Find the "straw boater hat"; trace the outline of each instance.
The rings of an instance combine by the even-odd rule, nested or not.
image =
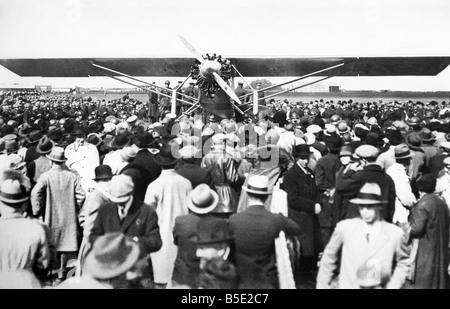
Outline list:
[[[138,260],[140,253],[139,245],[121,232],[113,232],[100,236],[95,242],[91,250],[87,256],[83,268],[84,271],[93,277],[99,279],[108,279],[116,277],[126,272],[133,267]]]
[[[219,201],[219,197],[217,193],[213,190],[206,184],[203,183],[196,186],[188,195],[188,200],[187,205],[189,209],[195,213],[200,214],[204,214],[208,213],[214,209],[217,205]]]
[[[373,205],[386,204],[387,202],[386,200],[382,200],[381,191],[380,186],[376,183],[371,183],[369,182],[364,184],[361,188],[359,193],[357,197],[349,200],[352,203],[360,205]]]
[[[242,190],[243,190],[249,193],[260,195],[268,195],[272,194],[272,189],[269,189],[269,180],[267,176],[261,175],[255,175],[248,178],[247,184],[242,186]]]

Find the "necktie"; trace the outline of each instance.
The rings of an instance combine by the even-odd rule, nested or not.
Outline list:
[[[370,245],[370,233],[367,233],[366,236],[367,241]]]

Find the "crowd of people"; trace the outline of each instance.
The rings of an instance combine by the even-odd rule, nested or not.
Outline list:
[[[447,288],[449,273],[450,183],[450,106],[445,102],[394,101],[362,102],[355,100],[292,102],[273,99],[263,101],[258,114],[226,119],[196,111],[186,114],[180,108],[176,117],[169,115],[170,106],[161,98],[150,95],[148,103],[127,96],[109,101],[65,95],[46,95],[30,92],[6,92],[1,95],[0,132],[0,286],[22,288],[136,288],[277,289],[283,286],[274,243],[282,231],[286,235],[292,273],[297,288]]]

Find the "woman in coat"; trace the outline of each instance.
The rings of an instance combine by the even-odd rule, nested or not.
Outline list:
[[[430,174],[426,174],[419,180],[418,185],[421,197],[417,204],[413,208],[409,220],[411,227],[410,236],[419,240],[415,261],[413,261],[412,270],[416,277],[412,279],[412,286],[417,289],[446,289],[447,268],[449,261],[448,245],[449,241],[450,214],[446,203],[435,194],[436,178]]]

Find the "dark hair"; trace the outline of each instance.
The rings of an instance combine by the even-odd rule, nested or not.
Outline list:
[[[420,177],[417,182],[417,186],[420,192],[421,191],[427,193],[432,193],[435,191],[436,183],[436,178],[433,174],[429,173],[427,174],[425,174]]]

